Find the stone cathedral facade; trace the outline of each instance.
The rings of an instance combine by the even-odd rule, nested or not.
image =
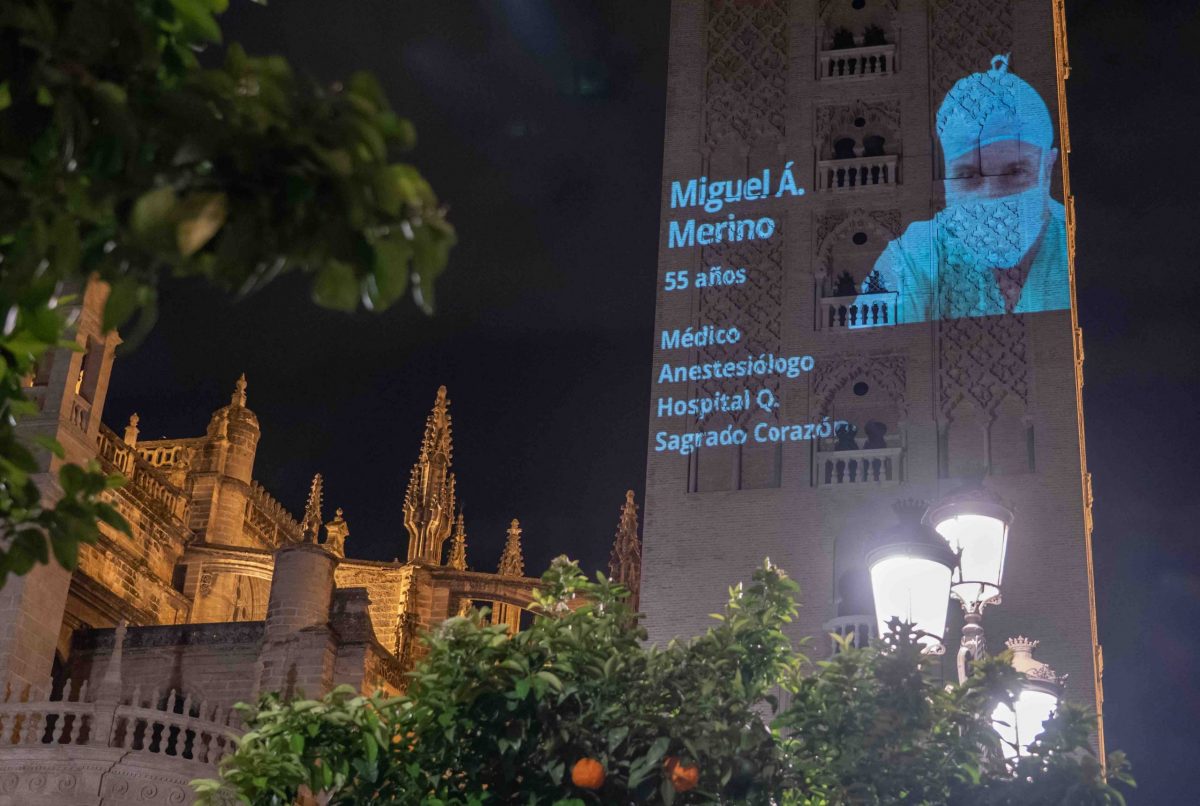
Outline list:
[[[341,508],[329,514],[320,474],[314,478],[299,518],[255,481],[255,454],[261,427],[251,407],[252,389],[243,375],[197,437],[141,440],[137,415],[117,434],[101,421],[117,337],[99,327],[105,288],[93,283],[86,292],[75,337],[83,352],[59,351],[42,364],[26,391],[41,411],[21,424],[27,432],[54,435],[73,462],[97,461],[105,471],[125,476],[126,484],[111,493],[114,504],[133,527],[129,537],[102,524],[98,542],[83,546],[74,573],[51,563],[8,581],[0,592],[0,805],[184,804],[193,800],[188,780],[210,776],[240,730],[232,706],[268,691],[318,696],[343,683],[365,691],[402,691],[406,674],[423,652],[419,634],[475,605],[491,607],[493,621],[517,630],[539,582],[525,573],[520,524],[513,519],[496,573],[470,569],[464,515],[456,508],[450,404],[445,387],[438,390],[403,497],[397,495],[396,521],[403,523],[409,545],[406,561],[353,560],[355,537]],[[631,492],[621,511],[612,563],[613,575],[636,589],[639,552],[636,509]],[[39,482],[50,500],[54,495],[54,462]]]
[[[1096,631],[1091,554],[1091,486],[1086,464],[1081,403],[1083,348],[1074,308],[1074,218],[1066,165],[1070,147],[1064,104],[1068,62],[1062,0],[672,0],[671,27],[641,605],[654,640],[698,633],[720,607],[725,590],[769,556],[801,583],[803,604],[796,633],[814,637],[813,654],[832,652],[829,635],[873,632],[872,596],[863,554],[868,540],[895,523],[892,506],[903,498],[935,502],[968,477],[985,474],[985,485],[1014,509],[1001,605],[987,609],[985,623],[993,652],[1018,633],[1041,639],[1040,656],[1068,678],[1067,697],[1100,710],[1102,661]],[[1013,273],[980,274],[1010,300],[986,314],[914,316],[908,289],[878,273],[888,249],[901,249],[942,221],[969,179],[952,166],[961,121],[972,121],[975,155],[995,143],[1043,158],[1045,194],[1038,210],[1063,233],[1060,254],[1039,260],[1061,271],[1062,288],[1043,287],[1040,308],[1017,301],[1003,284]],[[679,248],[667,228],[681,217],[673,184],[772,174],[772,183],[786,167],[805,192],[755,201],[752,214],[774,221],[771,237],[714,238]],[[660,368],[669,363],[722,361],[763,354],[812,356],[812,370],[797,378],[769,377],[751,386],[770,391],[779,408],[676,417],[661,400],[733,400],[748,384],[727,379],[665,380]],[[825,421],[844,424],[812,439],[699,447],[686,455],[662,449],[656,435]],[[707,344],[688,353],[667,347],[672,328],[737,326],[738,345]],[[681,290],[668,272],[745,268],[745,282]],[[1025,113],[1024,130],[1004,130],[997,109],[1008,105],[1010,121]],[[696,210],[696,220],[721,222],[742,203],[717,212]],[[954,605],[946,645],[957,646],[961,612]],[[1048,253],[1042,234],[1032,248]]]

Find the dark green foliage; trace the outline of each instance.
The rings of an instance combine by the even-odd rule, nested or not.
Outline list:
[[[795,614],[796,584],[767,563],[746,587],[735,587],[716,627],[691,642],[650,649],[624,601],[624,592],[601,576],[589,583],[574,563],[559,557],[544,577],[533,626],[513,638],[479,617],[449,619],[427,640],[430,653],[414,673],[407,697],[361,697],[344,688],[321,700],[282,705],[272,696],[248,710],[252,729],[222,769],[222,781],[195,782],[204,799],[235,792],[249,804],[286,804],[303,789],[330,797],[330,803],[461,804],[713,803],[780,804],[1120,804],[1122,796],[1110,786],[1087,745],[1090,722],[1069,706],[1049,725],[1034,756],[1022,760],[1016,774],[1007,766],[988,717],[995,703],[1016,692],[1020,677],[1003,658],[983,663],[967,685],[947,688],[933,677],[911,631],[898,623],[884,645],[861,650],[845,646],[832,660],[810,665],[782,632]],[[571,767],[583,757],[598,760],[607,773],[600,790],[582,790],[571,783]],[[672,756],[699,769],[699,785],[689,793],[676,791],[663,765]],[[1107,774],[1125,779],[1122,760],[1114,757]],[[781,709],[775,698],[782,691],[790,700]]]
[[[280,57],[250,58],[236,44],[228,47],[221,68],[201,69],[192,50],[221,38],[213,15],[224,10],[225,0],[29,0],[8,4],[0,17],[0,75],[5,76],[0,147],[5,284],[28,283],[43,261],[61,278],[97,273],[115,285],[106,323],[119,325],[134,309],[151,301],[155,280],[163,269],[202,275],[243,293],[295,266],[315,273],[314,296],[324,304],[344,309],[385,307],[406,291],[410,275],[417,276],[417,297],[427,305],[454,236],[430,187],[412,166],[389,161],[392,154],[414,145],[413,126],[395,115],[374,78],[363,72],[329,88],[297,75]]]
[[[107,482],[90,470],[67,496],[79,506],[42,510],[26,478],[34,466],[15,441],[14,418],[26,409],[19,384],[44,352],[59,345],[65,331],[60,294],[97,275],[112,286],[104,316],[105,329],[123,325],[140,312],[125,341],[136,341],[154,321],[157,278],[165,272],[202,277],[244,295],[286,271],[298,268],[313,274],[312,295],[319,304],[343,310],[386,308],[408,292],[427,311],[454,235],[432,190],[415,168],[392,158],[415,143],[413,127],[391,110],[376,80],[363,72],[330,87],[297,75],[281,57],[250,58],[236,44],[227,47],[221,67],[203,69],[196,52],[222,39],[216,19],[228,0],[13,0],[0,6],[0,311],[5,316],[0,348],[5,361],[0,393],[0,536],[0,580],[48,557],[42,534],[69,568],[80,541],[94,540],[96,518],[120,520],[94,504],[94,491]]]

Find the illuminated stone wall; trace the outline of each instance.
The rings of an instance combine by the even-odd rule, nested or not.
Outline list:
[[[1041,639],[1040,655],[1071,679],[1069,697],[1096,703],[1098,676],[1090,570],[1090,493],[1085,491],[1079,394],[1082,355],[1067,268],[1073,256],[1073,211],[1065,169],[1070,144],[1061,107],[1066,55],[1055,0],[675,0],[672,5],[650,425],[641,605],[653,640],[700,632],[734,583],[769,556],[801,583],[803,607],[795,632],[814,637],[814,654],[832,651],[827,634],[841,619],[869,619],[870,592],[862,590],[864,541],[894,523],[891,504],[901,498],[937,499],[975,469],[988,471],[987,485],[1010,502],[1017,513],[1010,540],[1002,605],[987,609],[985,624],[994,651],[1018,632]],[[916,222],[944,222],[947,192],[962,194],[958,176],[948,178],[942,140],[950,136],[937,116],[950,89],[972,75],[982,89],[946,113],[968,118],[1012,81],[1014,74],[1048,110],[1040,136],[1053,139],[1047,204],[1060,237],[1061,286],[1044,290],[1040,308],[1026,303],[988,315],[905,318],[907,300],[893,288],[866,288],[882,253]],[[759,384],[778,399],[777,409],[667,417],[659,400],[736,395],[748,383],[710,380],[665,383],[662,365],[738,358],[740,353],[813,356],[813,371]],[[858,433],[761,445],[706,446],[685,455],[664,448],[657,435],[821,421],[851,423]],[[805,192],[683,213],[672,183],[761,176],[766,169],[775,184],[786,169]],[[717,223],[730,218],[770,216],[776,224],[770,238],[690,246],[672,242],[672,226],[688,215]],[[709,325],[740,328],[744,339],[733,349],[675,350],[659,334]],[[713,266],[746,270],[746,280],[730,288],[679,288],[678,271],[706,272]],[[958,606],[954,606],[948,643],[957,644]]]
[[[369,596],[369,615],[375,639],[390,651],[395,653],[397,645],[397,636],[401,615],[405,609],[413,568],[405,564],[372,562],[357,560],[346,560],[337,566],[335,578],[338,588],[364,588]]]

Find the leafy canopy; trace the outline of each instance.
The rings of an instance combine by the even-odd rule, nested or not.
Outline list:
[[[409,293],[427,311],[433,304],[434,281],[444,266],[455,236],[431,188],[414,166],[392,158],[415,143],[414,127],[392,111],[377,81],[365,72],[328,87],[298,74],[280,57],[252,58],[236,45],[227,46],[220,66],[204,68],[196,55],[222,39],[217,20],[228,0],[11,0],[0,8],[0,358],[0,581],[48,559],[50,547],[62,565],[72,569],[79,544],[95,540],[97,518],[125,530],[128,526],[96,496],[110,484],[94,467],[59,472],[64,501],[47,508],[30,478],[46,463],[17,441],[16,419],[35,410],[22,393],[49,350],[75,345],[69,334],[73,309],[62,295],[98,276],[110,285],[103,327],[118,327],[141,312],[126,341],[136,340],[153,324],[157,281],[163,273],[202,277],[242,295],[291,269],[312,273],[312,295],[319,304],[342,310],[385,308]]]
[[[844,644],[831,660],[812,663],[795,651],[784,630],[796,612],[796,584],[768,562],[747,585],[734,588],[716,626],[692,641],[650,648],[622,589],[600,575],[588,582],[575,563],[559,557],[544,576],[532,627],[511,637],[480,613],[448,620],[426,639],[428,651],[403,698],[365,697],[343,686],[322,699],[284,702],[272,694],[245,710],[251,728],[222,767],[222,779],[195,782],[203,803],[232,792],[249,804],[287,804],[303,791],[322,793],[332,803],[460,804],[715,803],[780,804],[1121,804],[1124,800],[1109,781],[1129,781],[1122,757],[1114,755],[1105,773],[1088,746],[1091,721],[1075,706],[1065,705],[1016,768],[1007,765],[989,718],[996,701],[1011,701],[1021,680],[1004,657],[984,662],[965,685],[946,687],[933,674],[911,628],[897,623],[885,642],[861,650]],[[573,780],[572,771],[582,759],[597,761],[603,773]]]

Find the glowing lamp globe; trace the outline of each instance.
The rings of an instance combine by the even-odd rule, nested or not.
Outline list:
[[[1058,706],[1058,697],[1052,692],[1034,688],[1024,688],[1015,700],[1013,709],[1003,703],[997,705],[991,716],[993,726],[1002,739],[1005,757],[1010,760],[1030,754],[1029,745],[1042,733],[1044,722],[1052,717]]]
[[[867,553],[866,560],[871,583],[879,635],[888,635],[890,620],[896,619],[913,625],[926,652],[941,654],[946,625],[949,596],[955,559],[944,541],[927,526],[920,522],[925,509],[921,502],[904,501],[894,507],[901,523],[881,536]]]
[[[1030,753],[1029,747],[1044,730],[1044,723],[1053,716],[1058,707],[1062,692],[1062,679],[1047,665],[1032,659],[1032,651],[1039,643],[1023,637],[1008,640],[1007,645],[1013,652],[1013,667],[1027,675],[1020,693],[1015,699],[1012,707],[1004,703],[997,704],[991,716],[992,724],[1002,740],[1005,755],[1010,761]]]
[[[1014,514],[992,493],[976,482],[946,497],[930,508],[925,518],[959,558],[951,592],[970,610],[979,610],[984,605],[999,602],[1009,528]]]

